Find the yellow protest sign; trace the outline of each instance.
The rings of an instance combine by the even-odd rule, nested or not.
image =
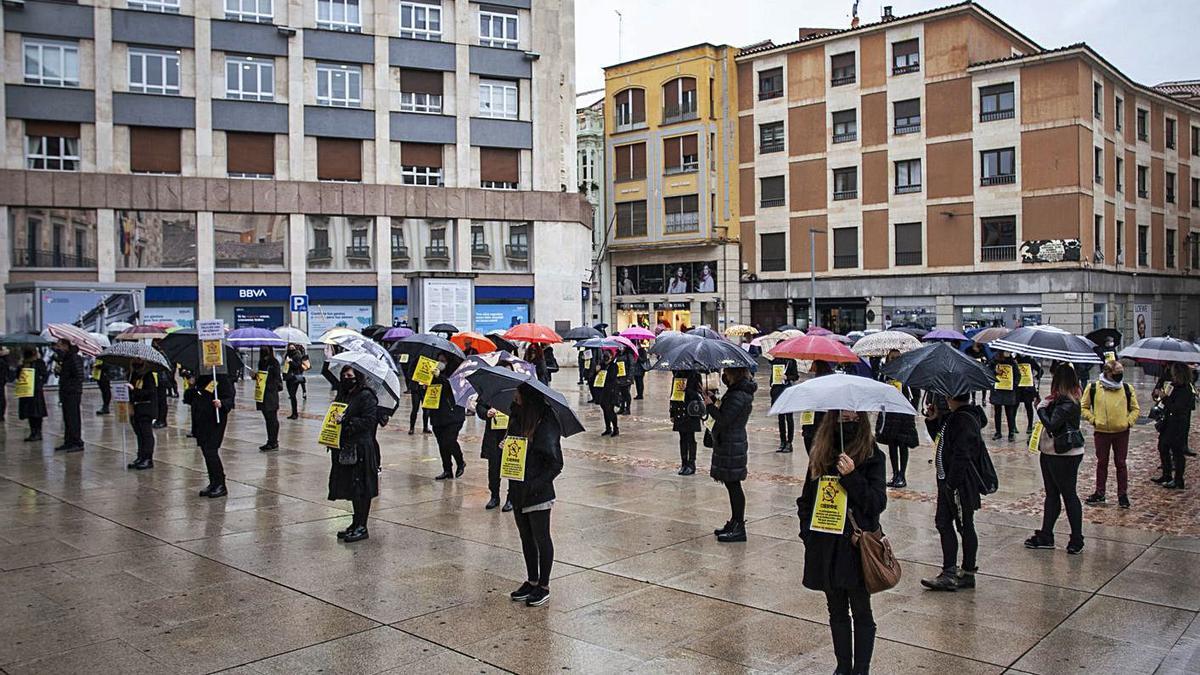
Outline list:
[[[801,414],[801,426],[809,425],[813,425],[815,422],[815,411],[803,411]]]
[[[786,365],[782,364],[773,364],[771,372],[771,385],[780,385],[785,383],[786,369]]]
[[[443,384],[432,384],[427,387],[421,406],[424,409],[435,410],[440,408]]]
[[[593,382],[593,388],[604,388],[606,381],[607,371],[601,369],[596,375]]]
[[[616,365],[617,365],[617,377],[626,377],[626,365],[624,361],[618,361]]]
[[[715,426],[715,417],[710,415],[710,416],[706,417],[704,423],[706,427],[711,432]]]
[[[1009,391],[1013,390],[1013,367],[1009,364],[996,364],[995,371],[996,382],[995,389],[999,391]]]
[[[289,373],[291,364],[289,360],[285,360],[282,367],[282,374],[286,375]]]
[[[675,402],[683,402],[685,399],[685,395],[687,382],[686,378],[674,378],[672,381],[672,387],[670,401]]]
[[[215,380],[210,380],[208,384],[204,388],[209,394],[214,394],[216,389],[216,384]]]
[[[900,381],[893,379],[888,382],[899,391],[903,394],[903,385]]]
[[[436,373],[438,362],[435,360],[425,356],[419,356],[413,372],[413,380],[422,385],[426,386],[430,385]]]
[[[506,436],[501,443],[501,456],[500,477],[518,481],[524,481],[528,444],[527,438],[515,436]]]
[[[1038,453],[1041,438],[1044,426],[1042,422],[1039,419],[1033,426],[1029,442],[1029,449],[1030,453]]]
[[[585,368],[590,367],[592,358],[590,354],[585,353],[583,357],[583,363]]]
[[[490,424],[490,428],[494,430],[507,430],[509,425],[509,416],[496,410],[494,417],[491,418]]]
[[[810,523],[810,529],[814,531],[840,535],[844,532],[847,513],[847,493],[840,483],[840,478],[836,476],[821,476],[819,480]]]
[[[1105,362],[1117,360],[1117,356],[1115,352],[1111,351],[1107,351],[1103,353]]]
[[[1020,387],[1034,387],[1034,382],[1032,365],[1027,363],[1018,363],[1019,378],[1018,385]]]
[[[268,375],[267,371],[257,371],[255,377],[255,384],[254,399],[256,403],[262,403],[264,400]]]
[[[223,352],[221,340],[202,340],[201,345],[202,365],[204,369],[218,368],[223,367]]]
[[[102,371],[100,364],[97,363],[93,366],[91,374],[91,379],[96,380],[100,380]]]
[[[340,443],[341,423],[336,419],[347,409],[347,404],[342,402],[332,402],[324,418],[318,440],[319,444],[328,447],[338,449],[340,448]]]
[[[34,396],[35,384],[35,368],[22,368],[19,373],[17,380],[15,382],[14,391],[16,398],[28,398]]]

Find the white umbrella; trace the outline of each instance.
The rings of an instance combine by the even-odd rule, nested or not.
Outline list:
[[[905,353],[923,347],[922,343],[912,335],[897,331],[883,331],[869,335],[865,335],[856,341],[852,347],[852,351],[862,357],[876,357],[886,356],[890,351],[895,350]]]
[[[776,415],[804,411],[821,411],[838,410],[916,415],[916,411],[908,400],[894,386],[856,375],[832,374],[814,378],[785,389],[768,411],[770,415]]]
[[[384,362],[394,373],[399,371],[392,356],[386,349],[377,343],[357,333],[336,336],[331,343],[348,351],[366,353]]]
[[[396,408],[400,398],[401,386],[396,372],[386,363],[373,355],[360,351],[348,351],[332,356],[328,362],[331,371],[339,378],[342,369],[347,366],[352,367],[365,377],[365,383],[376,393],[379,407]]]
[[[334,327],[327,331],[318,338],[318,342],[325,344],[337,344],[336,340],[339,339],[352,336],[363,337],[360,333],[349,328],[343,327]]]
[[[97,343],[106,348],[111,346],[111,342],[109,338],[102,333],[91,332],[89,334]]]
[[[295,344],[305,346],[311,342],[309,336],[304,332],[294,327],[288,326],[282,326],[273,330],[273,332],[285,340],[290,344]]]
[[[132,328],[133,324],[127,322],[117,321],[108,324],[105,330],[110,334],[118,334]]]

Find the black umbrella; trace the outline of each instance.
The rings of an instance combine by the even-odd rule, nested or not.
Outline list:
[[[919,339],[922,338],[929,333],[929,331],[918,327],[910,326],[893,326],[887,330],[890,330],[903,333],[910,335]]]
[[[582,326],[572,328],[560,336],[565,340],[576,341],[604,337],[602,332],[594,328]]]
[[[686,331],[686,334],[712,340],[728,341],[723,335],[706,326],[698,326]]]
[[[995,384],[995,377],[977,362],[947,343],[939,342],[904,354],[883,367],[882,375],[897,380],[909,387],[929,390],[949,396],[957,396],[965,393],[990,389]]]
[[[456,326],[446,323],[439,323],[428,329],[428,332],[435,333],[446,333],[452,335],[461,332]]]
[[[527,374],[493,366],[485,366],[468,375],[467,380],[478,394],[478,401],[497,409],[506,414],[512,414],[512,406],[515,393],[519,387],[524,386],[542,395],[547,405],[558,421],[564,437],[584,431],[584,427],[574,411],[560,393]]]
[[[726,368],[753,368],[757,365],[754,359],[740,347],[728,341],[684,336],[671,340],[665,348],[658,353],[659,359],[653,368],[659,370],[713,372]]]
[[[1122,350],[1119,355],[1122,358],[1128,358],[1138,361],[1200,363],[1200,348],[1196,344],[1175,338],[1167,337],[1152,337],[1139,340]]]
[[[434,335],[422,333],[413,335],[392,343],[391,352],[401,356],[398,360],[406,377],[411,377],[419,356],[425,356],[436,360],[441,355],[445,355],[448,361],[447,375],[459,366],[466,357],[460,348],[444,338]],[[407,359],[402,357],[408,355]]]
[[[1005,336],[992,341],[988,346],[994,350],[1007,351],[1036,358],[1057,360],[1078,364],[1100,364],[1104,362],[1095,353],[1096,345],[1092,341],[1049,325],[1021,327]]]
[[[377,324],[371,324],[360,331],[361,334],[366,337],[374,340],[379,341],[383,333],[390,329],[390,327]]]
[[[505,331],[501,329],[496,329],[486,334],[486,336],[496,347],[499,351],[506,351],[515,356],[519,350],[519,346],[503,337]]]
[[[1115,329],[1111,328],[1101,328],[1088,333],[1085,337],[1093,342],[1097,345],[1103,347],[1110,338],[1114,345],[1121,345],[1123,335]]]
[[[796,326],[789,324],[785,324],[780,326],[775,329],[776,331],[795,330],[800,330]]]
[[[202,356],[197,331],[193,329],[186,329],[172,332],[159,340],[159,347],[168,359],[183,369],[196,374],[201,371]],[[224,364],[227,369],[236,369],[244,366],[243,360],[236,349],[225,343],[224,348]]]

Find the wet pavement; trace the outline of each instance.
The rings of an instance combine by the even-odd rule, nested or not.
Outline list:
[[[829,673],[834,668],[823,597],[800,586],[803,556],[794,504],[806,465],[804,452],[780,455],[764,386],[756,399],[747,492],[748,543],[717,544],[710,531],[728,518],[726,490],[707,477],[708,451],[701,446],[697,476],[677,477],[677,443],[666,415],[669,379],[651,374],[645,401],[635,401],[618,439],[602,438],[599,413],[564,370],[554,384],[579,406],[589,431],[566,440],[552,521],[557,558],[549,605],[529,609],[506,598],[525,576],[512,516],[487,510],[486,468],[478,453],[481,425],[470,419],[461,437],[469,465],[463,479],[441,483],[431,479],[441,469],[432,435],[407,436],[407,403],[380,436],[384,465],[367,541],[343,545],[333,535],[349,523],[349,503],[325,501],[329,459],[315,439],[330,392],[312,377],[301,421],[282,420],[281,451],[262,454],[263,425],[244,384],[223,450],[231,495],[213,501],[195,495],[207,483],[200,452],[186,435],[187,408],[171,401],[173,425],[159,432],[154,470],[128,471],[134,435],[111,417],[93,417],[97,393],[85,394],[85,453],[56,454],[61,422],[53,407],[42,444],[22,443],[26,430],[11,411],[0,431],[0,670],[7,673],[239,673],[744,672]],[[900,586],[873,598],[879,633],[873,668],[876,673],[1200,673],[1200,469],[1191,469],[1188,491],[1164,491],[1148,481],[1157,466],[1153,430],[1145,425],[1135,430],[1130,457],[1131,510],[1117,509],[1113,484],[1107,506],[1086,507],[1084,554],[1024,550],[1022,541],[1040,521],[1041,486],[1036,457],[1019,444],[989,443],[1003,485],[977,516],[981,550],[978,589],[947,594],[924,592],[918,579],[935,574],[941,556],[934,527],[929,439],[911,454],[908,489],[893,490],[882,522],[905,569]],[[1081,471],[1080,496],[1091,493],[1095,462],[1089,452]]]

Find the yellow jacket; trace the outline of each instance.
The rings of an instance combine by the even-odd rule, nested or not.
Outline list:
[[[1136,393],[1130,385],[1123,384],[1120,389],[1112,390],[1107,389],[1098,382],[1088,383],[1081,400],[1082,417],[1094,426],[1096,431],[1104,433],[1118,433],[1130,429],[1134,424],[1140,415],[1140,407],[1138,403]],[[1126,386],[1130,391],[1131,396],[1126,397]]]

